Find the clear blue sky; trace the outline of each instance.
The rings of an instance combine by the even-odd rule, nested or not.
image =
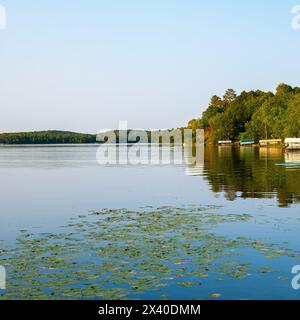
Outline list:
[[[285,82],[295,86],[300,84],[300,31],[291,29],[292,7],[300,1],[276,0],[269,1],[253,0],[205,1],[201,0],[34,0],[0,0],[7,10],[7,31],[0,31],[0,131],[10,131],[54,129],[94,132],[102,128],[115,128],[120,120],[129,120],[129,127],[148,128],[164,128],[184,125],[190,118],[199,117],[213,94],[222,95],[227,88],[233,88],[237,91],[255,89],[274,90],[278,83]]]

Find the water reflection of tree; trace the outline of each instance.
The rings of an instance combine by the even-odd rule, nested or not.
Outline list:
[[[216,148],[207,146],[205,154],[204,171],[204,176],[211,186],[213,192],[224,192],[226,199],[233,201],[238,197],[245,198],[272,198],[276,196],[278,200],[279,206],[283,207],[300,200],[300,186],[299,181],[300,171],[290,170],[280,167],[275,166],[275,163],[284,161],[284,153],[282,149],[278,148],[258,148],[246,147],[242,148],[234,147],[222,147]]]

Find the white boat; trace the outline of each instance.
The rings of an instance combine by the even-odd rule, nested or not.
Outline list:
[[[261,147],[274,146],[279,145],[283,142],[282,141],[281,139],[268,139],[264,140],[261,140],[260,139],[259,144]]]
[[[300,138],[286,138],[284,142],[285,142],[286,150],[289,151],[300,151]]]
[[[222,145],[231,145],[232,143],[232,141],[230,140],[222,140],[217,142],[219,143],[217,144]]]

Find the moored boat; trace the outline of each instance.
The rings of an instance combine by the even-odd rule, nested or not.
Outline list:
[[[244,140],[240,140],[240,145],[243,146],[248,146],[255,145],[256,143],[255,139],[242,139]]]
[[[230,140],[222,140],[217,142],[219,143],[217,144],[222,145],[231,145],[232,143],[232,141]]]
[[[279,145],[283,142],[282,141],[281,139],[268,139],[264,140],[261,140],[260,139],[259,144],[261,147],[274,146]]]
[[[289,151],[300,151],[300,138],[286,138],[285,141],[286,150]]]

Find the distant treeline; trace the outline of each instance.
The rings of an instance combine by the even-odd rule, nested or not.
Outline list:
[[[240,95],[236,95],[234,90],[228,89],[223,97],[213,96],[208,107],[200,119],[194,119],[189,122],[188,127],[193,129],[204,128],[206,139],[210,142],[215,143],[219,140],[257,139],[273,138],[300,137],[300,87],[292,87],[286,84],[280,84],[277,88],[276,93],[259,91],[261,90],[247,92],[243,91]]]
[[[31,132],[9,133],[4,133],[0,134],[0,144],[70,144],[91,143],[96,143],[96,135],[70,132],[62,131],[41,131],[39,132]]]
[[[77,133],[65,131],[50,130],[52,131],[25,132],[13,133],[4,133],[0,134],[0,144],[18,144],[22,145],[29,144],[69,144],[96,143],[100,143],[107,142],[107,138],[113,133],[115,138],[114,140],[116,143],[125,142],[120,140],[120,130],[109,131],[102,134],[103,139],[98,136],[99,140],[97,139],[97,135]],[[130,132],[134,131],[137,136],[132,138],[127,142],[140,142],[139,133],[144,134],[146,134],[146,142],[151,142],[151,131],[144,131],[143,133],[139,130],[128,130],[127,133],[128,139]],[[170,139],[172,143],[173,139],[172,135]]]

